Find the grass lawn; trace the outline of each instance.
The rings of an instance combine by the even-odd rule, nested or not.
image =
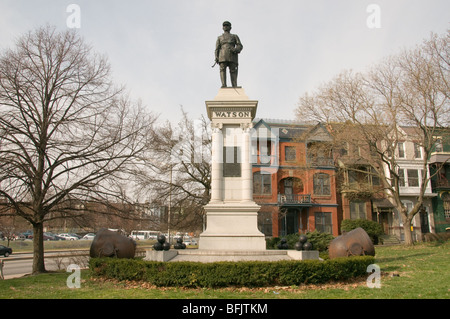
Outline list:
[[[51,273],[6,280],[0,280],[0,299],[25,299],[29,298],[52,299],[225,299],[353,299],[450,299],[450,241],[442,243],[437,242],[429,243],[421,243],[411,247],[401,246],[376,246],[376,263],[381,269],[381,288],[369,288],[366,284],[367,277],[357,279],[351,282],[343,283],[333,283],[322,285],[308,285],[284,287],[270,287],[256,288],[234,287],[218,289],[208,289],[158,288],[149,286],[144,283],[107,281],[91,278],[88,270],[81,271],[81,288],[67,288],[66,281],[70,273],[65,272]]]

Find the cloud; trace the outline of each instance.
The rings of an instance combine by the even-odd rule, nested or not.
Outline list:
[[[114,80],[126,85],[135,98],[140,98],[149,109],[161,114],[161,119],[177,120],[180,116],[180,104],[194,118],[206,113],[204,100],[215,98],[220,85],[218,67],[213,68],[215,39],[222,33],[221,25],[224,20],[232,21],[232,32],[239,35],[244,45],[244,49],[241,54],[238,84],[243,86],[249,98],[259,100],[258,117],[276,117],[291,119],[299,96],[325,82],[344,69],[364,70],[388,55],[396,53],[403,47],[410,47],[421,42],[432,32],[443,33],[448,27],[448,15],[450,4],[447,0],[360,1],[350,0],[337,1],[261,0],[233,0],[225,1],[213,0],[117,1],[44,0],[31,2],[4,0],[0,4],[0,42],[4,46],[12,46],[15,38],[30,29],[49,23],[62,29],[66,28],[66,7],[71,3],[77,3],[81,9],[81,28],[77,30],[95,50],[108,55],[113,71]],[[381,10],[381,29],[368,29],[366,21],[369,14],[366,10],[368,5],[376,2]]]

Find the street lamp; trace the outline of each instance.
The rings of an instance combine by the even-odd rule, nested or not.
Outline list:
[[[170,162],[170,173],[169,177],[170,181],[169,188],[169,198],[168,217],[168,241],[170,245],[170,233],[171,213],[171,207],[172,195],[173,175],[173,171],[174,167],[178,164],[175,162]],[[181,141],[179,140],[171,140],[172,143],[175,143],[175,145],[172,145],[171,149],[173,153],[174,147]],[[183,149],[179,149],[178,152],[177,156],[182,156],[183,154]]]
[[[170,177],[169,194],[169,199],[168,216],[168,242],[170,245],[170,232],[171,214],[171,206],[172,188],[172,177],[174,164],[171,164],[170,169]]]

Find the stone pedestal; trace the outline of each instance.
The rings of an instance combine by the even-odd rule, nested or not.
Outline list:
[[[162,262],[166,262],[169,261],[178,255],[178,253],[176,250],[160,251],[156,251],[152,249],[146,249],[146,257],[143,259],[145,260]]]
[[[257,218],[260,207],[253,200],[253,188],[251,154],[251,137],[252,121],[256,114],[258,101],[249,99],[242,88],[221,88],[214,100],[206,101],[207,114],[211,121],[212,131],[212,160],[211,183],[211,199],[209,204],[205,206],[207,225],[207,230],[200,235],[199,249],[214,250],[265,250],[265,236],[257,229]]]
[[[145,260],[164,262],[187,262],[200,262],[204,263],[230,261],[234,262],[249,261],[266,261],[295,260],[320,260],[318,251],[306,251],[284,250],[223,250],[189,249],[162,251],[155,251],[147,248]]]

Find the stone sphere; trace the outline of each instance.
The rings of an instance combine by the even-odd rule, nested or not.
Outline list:
[[[154,250],[160,251],[163,250],[163,246],[160,242],[156,242],[153,246]]]
[[[299,242],[301,242],[303,244],[307,242],[307,236],[305,235],[300,235],[299,238]]]
[[[305,242],[307,243],[303,244],[303,249],[306,250],[312,250],[312,244],[309,242]]]
[[[277,244],[278,249],[288,249],[288,247],[287,240],[284,238],[283,237],[278,245]]]
[[[166,237],[163,235],[161,234],[157,236],[157,241],[162,244],[166,241]]]
[[[295,243],[294,248],[298,251],[302,250],[303,248],[303,242],[302,244],[299,240],[299,242]]]
[[[178,237],[176,241],[178,242],[176,243],[182,243],[183,241],[184,240],[180,237],[179,238]]]
[[[167,251],[168,250],[170,249],[170,244],[168,242],[164,242],[162,245],[163,250]]]

